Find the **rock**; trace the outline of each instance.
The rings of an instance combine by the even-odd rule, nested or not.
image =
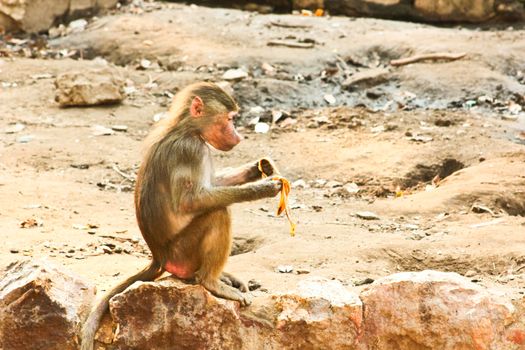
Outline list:
[[[232,69],[228,70],[223,74],[222,79],[226,80],[227,81],[235,81],[244,79],[248,77],[248,73],[242,69],[240,68],[238,69]]]
[[[356,212],[355,214],[358,218],[366,220],[380,220],[380,217],[376,214],[372,212],[368,211],[359,211],[361,212]]]
[[[7,31],[23,31],[29,33],[36,33],[48,30],[58,21],[66,19],[68,20],[80,17],[78,16],[90,15],[101,9],[106,9],[115,6],[119,0],[70,0],[66,1],[62,0],[34,1],[18,0],[13,0],[9,1],[0,1],[0,28],[4,28]]]
[[[254,131],[257,133],[264,133],[262,134],[268,133],[268,132],[270,129],[270,125],[267,123],[261,122],[257,122],[254,127]]]
[[[253,291],[261,288],[262,285],[261,284],[259,281],[252,279],[248,281],[248,289],[251,291]]]
[[[503,300],[458,274],[433,271],[398,273],[378,280],[367,288],[361,295],[361,299],[366,306],[364,313],[365,324],[363,342],[369,345],[369,349],[438,349],[445,350],[464,349],[510,349],[504,346],[498,346],[506,326],[513,322],[514,307],[511,303]]]
[[[292,0],[293,9],[298,10],[307,9],[312,10],[323,9],[324,7],[324,0]]]
[[[326,102],[330,105],[334,105],[336,102],[336,98],[331,94],[325,94],[323,97]]]
[[[0,348],[12,350],[40,349],[59,350],[78,349],[78,336],[82,322],[86,317],[94,297],[94,287],[86,283],[77,277],[47,262],[34,260],[35,261],[18,262],[10,265],[4,270],[0,279]]]
[[[404,20],[412,20],[428,22],[470,22],[477,23],[486,21],[498,16],[503,19],[523,19],[525,12],[523,4],[520,0],[511,0],[503,2],[496,6],[496,0],[444,0],[440,1],[430,0],[400,1],[402,0],[351,0],[331,1],[325,0],[325,8],[333,15],[366,16]]]
[[[422,17],[432,19],[432,21],[457,21],[482,22],[489,19],[495,15],[494,10],[494,0],[474,0],[446,1],[424,0],[415,0],[413,5],[416,12],[420,14]]]
[[[116,132],[111,128],[108,128],[104,126],[100,125],[93,125],[91,128],[93,137],[94,136],[107,136],[112,135]]]
[[[177,279],[167,278],[156,282],[138,282],[110,300],[110,310],[115,324],[109,326],[117,327],[118,331],[112,336],[104,336],[106,343],[114,338],[111,348],[158,349],[173,348],[173,344],[177,344],[176,349],[238,349],[242,350],[263,349],[273,350],[290,349],[350,349],[354,348],[362,328],[362,316],[363,308],[359,298],[348,291],[337,281],[315,278],[299,282],[297,291],[265,298],[262,304],[240,309],[238,303],[214,297],[201,286],[185,284]]]
[[[25,129],[25,125],[20,123],[16,123],[7,127],[4,131],[7,134],[12,134],[17,133],[24,130]]]
[[[124,97],[123,93],[124,81],[112,71],[107,69],[97,69],[99,70],[65,73],[58,76],[55,82],[56,90],[55,100],[63,107],[68,106],[83,106],[109,104],[118,103],[122,101]]]
[[[279,349],[355,349],[358,338],[362,331],[363,321],[363,306],[359,298],[345,289],[339,281],[313,277],[300,282],[296,291],[285,295],[273,297],[277,304],[276,308],[281,311],[277,318],[277,328],[280,332],[279,342],[283,346]]]
[[[301,188],[303,189],[307,187],[308,186],[305,180],[301,179],[298,179],[292,183],[292,188]]]
[[[69,1],[58,0],[46,1],[36,1],[14,0],[12,1],[4,1],[0,2],[0,13],[10,18],[15,25],[11,30],[20,30],[31,33],[35,33],[49,29],[58,17],[64,16],[67,12],[69,7]]]
[[[276,271],[282,273],[292,273],[294,271],[294,267],[291,265],[279,265],[278,267],[277,265]]]

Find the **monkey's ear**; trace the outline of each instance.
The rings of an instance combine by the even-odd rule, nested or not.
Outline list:
[[[203,114],[204,104],[202,100],[199,96],[195,96],[197,97],[194,97],[191,103],[190,109],[190,113],[192,117],[201,117]]]

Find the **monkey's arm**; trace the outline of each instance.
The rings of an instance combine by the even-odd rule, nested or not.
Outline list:
[[[251,201],[268,197],[272,197],[278,194],[281,189],[282,185],[281,181],[268,178],[259,181],[237,186],[228,186],[205,188],[194,191],[189,190],[182,194],[179,204],[175,203],[175,210],[181,213],[194,214],[198,214],[219,208],[224,208],[232,204],[247,201]]]
[[[214,186],[233,186],[240,185],[259,180],[262,178],[262,173],[259,167],[260,163],[263,172],[267,176],[275,175],[279,173],[273,161],[269,158],[262,158],[260,160],[246,164],[238,168],[228,168],[221,171],[216,175],[214,182]]]

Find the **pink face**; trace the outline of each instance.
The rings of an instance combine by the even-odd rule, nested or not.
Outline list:
[[[202,136],[206,142],[215,148],[222,151],[228,151],[238,144],[242,139],[241,135],[236,130],[234,124],[234,119],[238,113],[234,111],[214,116],[215,122],[207,127],[202,133]]]

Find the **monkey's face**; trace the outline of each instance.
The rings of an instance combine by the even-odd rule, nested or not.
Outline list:
[[[241,135],[237,131],[234,125],[234,118],[239,114],[235,111],[218,114],[210,118],[210,124],[207,125],[202,132],[202,136],[206,142],[215,148],[222,151],[228,151],[238,144],[242,139]]]

